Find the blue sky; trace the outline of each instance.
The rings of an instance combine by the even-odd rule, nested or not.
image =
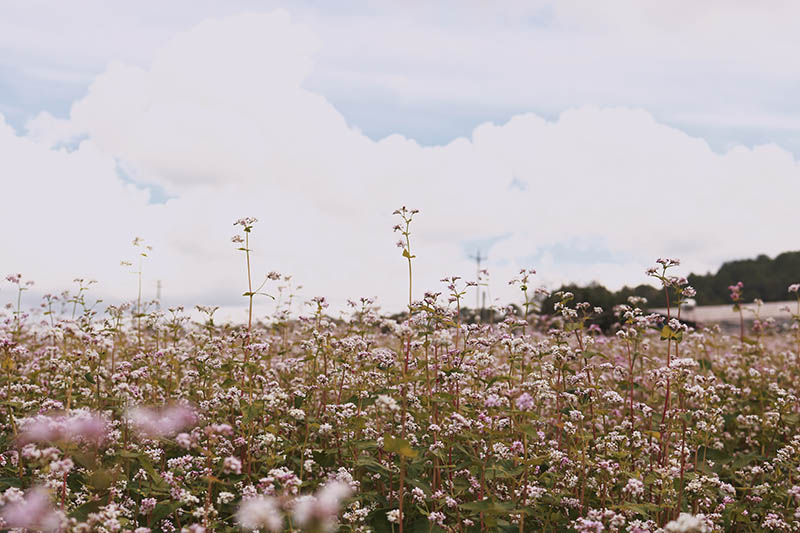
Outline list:
[[[390,308],[402,299],[385,285],[386,272],[403,276],[394,256],[391,211],[400,204],[421,207],[419,287],[435,289],[440,276],[473,272],[469,251],[481,244],[489,254],[498,297],[514,298],[500,286],[521,267],[537,268],[543,284],[598,280],[612,286],[644,282],[643,270],[659,255],[681,256],[689,270],[706,272],[728,259],[795,248],[792,200],[799,189],[800,119],[797,17],[800,6],[777,1],[769,11],[748,3],[524,1],[493,5],[478,1],[381,3],[157,1],[63,3],[0,0],[0,111],[7,126],[0,128],[0,151],[6,162],[5,175],[16,177],[7,197],[24,197],[3,213],[10,223],[36,208],[43,236],[52,234],[51,250],[62,262],[64,275],[39,266],[46,260],[22,235],[3,235],[4,267],[25,272],[54,288],[79,275],[102,278],[110,294],[125,282],[115,265],[136,234],[157,244],[152,273],[176,299],[210,298],[234,283],[221,274],[239,259],[225,247],[231,219],[251,214],[266,221],[264,268],[293,272],[312,294],[328,294],[334,299],[377,294]],[[106,217],[104,228],[91,231],[107,245],[94,249],[76,236],[95,218],[65,216],[64,203]],[[60,191],[42,204],[37,191]],[[663,210],[652,209],[664,195],[672,199]],[[326,256],[327,269],[314,268],[319,256]],[[747,221],[761,219],[769,231]],[[191,264],[203,266],[187,277]],[[211,279],[215,291],[201,289]]]

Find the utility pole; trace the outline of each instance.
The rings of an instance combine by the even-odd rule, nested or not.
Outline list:
[[[482,256],[479,248],[475,256],[469,256],[476,261],[476,283],[478,283],[480,278],[481,268],[481,261],[487,259],[487,256]],[[476,310],[480,309],[482,312],[482,308],[480,302],[480,285],[476,285],[477,290],[476,293]]]

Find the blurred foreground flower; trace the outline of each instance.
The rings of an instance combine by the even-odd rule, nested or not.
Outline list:
[[[334,479],[321,487],[316,494],[299,498],[294,509],[294,521],[298,526],[306,528],[318,528],[325,531],[332,531],[336,529],[341,500],[351,496],[352,490],[348,484]]]
[[[666,524],[664,528],[666,532],[675,533],[706,533],[709,529],[705,522],[703,514],[695,516],[687,513],[681,513],[677,519]]]
[[[24,444],[31,443],[50,443],[59,442],[82,443],[99,446],[106,439],[108,428],[108,423],[105,418],[98,414],[87,410],[78,410],[67,414],[51,415],[39,415],[25,419],[21,423],[20,442]]]
[[[250,531],[265,529],[272,532],[277,532],[282,530],[283,526],[283,519],[277,502],[273,497],[259,496],[242,501],[236,514],[236,519],[242,529]]]
[[[150,438],[171,437],[183,429],[196,423],[197,417],[193,409],[182,405],[174,405],[158,410],[145,407],[136,407],[129,410],[127,416],[135,431],[144,436]]]
[[[31,489],[23,496],[19,489],[8,489],[2,497],[7,502],[0,512],[3,522],[0,527],[4,528],[24,528],[39,531],[55,531],[60,528],[62,516],[52,505],[49,492],[44,487],[36,487]]]

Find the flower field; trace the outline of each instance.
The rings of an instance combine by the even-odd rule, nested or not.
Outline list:
[[[647,314],[645,302],[634,299],[615,310],[618,322],[613,331],[601,332],[590,324],[598,309],[560,293],[555,316],[539,315],[534,271],[524,270],[515,280],[522,304],[477,317],[458,312],[475,288],[457,277],[446,278],[438,291],[412,301],[413,263],[411,223],[415,211],[397,210],[402,258],[408,265],[409,310],[400,317],[381,316],[370,298],[351,302],[349,320],[330,319],[324,298],[315,298],[304,316],[290,316],[279,304],[274,316],[239,325],[214,323],[212,309],[203,308],[205,319],[192,322],[182,308],[159,311],[138,301],[100,311],[86,304],[87,283],[72,293],[48,297],[30,313],[15,301],[2,316],[0,327],[0,515],[3,528],[54,531],[373,531],[377,532],[570,531],[800,531],[800,329],[800,312],[787,311],[792,327],[745,324],[732,336],[713,328],[692,328],[679,321],[678,305],[694,291],[670,272],[677,261],[663,258],[648,273],[665,288],[673,307],[668,317]],[[248,261],[246,306],[262,291],[250,282],[249,237],[256,220],[242,218],[235,241]],[[25,291],[25,280],[15,274],[4,283]],[[739,305],[743,286],[734,286],[732,305]]]

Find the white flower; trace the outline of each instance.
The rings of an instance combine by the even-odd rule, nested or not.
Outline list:
[[[401,408],[395,399],[387,395],[379,395],[375,402],[375,406],[382,412],[387,413],[397,411]]]
[[[241,474],[242,468],[242,463],[238,458],[230,456],[232,457],[226,457],[223,461],[223,471],[226,473]]]
[[[302,496],[296,500],[293,514],[296,525],[303,527],[315,524],[327,531],[335,531],[337,523],[336,519],[339,512],[341,500],[348,497],[352,492],[351,486],[335,479],[323,485],[314,496]]]
[[[676,521],[674,520],[666,524],[664,528],[666,532],[675,533],[707,533],[709,529],[704,520],[704,515],[701,514],[696,516],[686,513],[681,513]]]
[[[275,499],[270,497],[261,496],[257,496],[242,502],[236,514],[237,521],[241,527],[247,530],[251,530],[266,529],[272,532],[277,532],[282,530],[283,526],[283,519]]]

